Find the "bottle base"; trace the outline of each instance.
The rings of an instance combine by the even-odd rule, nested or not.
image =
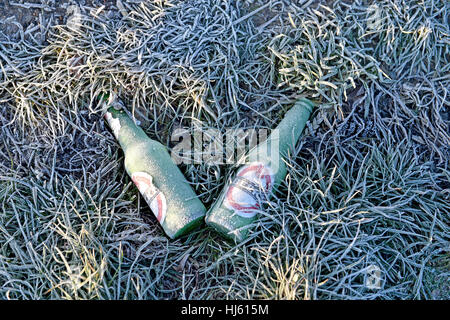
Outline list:
[[[206,224],[217,232],[226,239],[232,241],[236,242],[234,243],[239,243],[246,239],[248,232],[247,230],[241,230],[233,228],[227,227],[227,223],[223,221],[217,221],[211,216],[207,216],[205,220]]]
[[[204,215],[202,215],[195,219],[190,222],[180,229],[173,235],[172,239],[176,239],[185,235],[193,231],[198,228],[203,224],[204,220]]]

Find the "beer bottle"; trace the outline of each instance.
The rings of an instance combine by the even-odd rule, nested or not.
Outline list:
[[[245,163],[237,171],[235,175],[226,185],[223,191],[206,215],[206,223],[224,236],[237,242],[244,240],[248,235],[248,227],[254,221],[261,210],[260,205],[282,181],[287,173],[286,165],[280,157],[291,151],[300,136],[311,113],[314,105],[311,101],[305,98],[301,98],[295,104],[285,115],[282,120],[265,141],[252,148],[244,159]]]
[[[108,104],[106,95],[101,97],[102,102],[107,104],[107,110],[105,117],[115,137],[124,151],[126,171],[136,186],[167,235],[173,239],[186,234],[203,223],[206,210],[203,204],[198,198],[180,170],[170,156],[166,148],[160,143],[149,138],[145,133],[127,114],[122,103],[118,99]]]

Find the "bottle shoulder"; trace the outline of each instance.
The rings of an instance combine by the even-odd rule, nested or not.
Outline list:
[[[138,141],[135,143],[129,144],[124,152],[126,157],[135,156],[141,156],[147,154],[159,153],[163,152],[167,152],[167,150],[160,142],[153,140],[149,138],[144,141]]]
[[[148,140],[137,142],[130,145],[124,151],[125,159],[125,167],[133,171],[139,168],[141,170],[147,167],[152,167],[158,163],[160,165],[170,159],[167,148],[157,141],[149,139]]]

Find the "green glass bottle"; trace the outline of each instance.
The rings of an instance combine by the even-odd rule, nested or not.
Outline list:
[[[224,236],[237,242],[244,240],[248,235],[248,227],[257,217],[259,212],[261,212],[260,203],[266,199],[274,189],[278,187],[285,177],[287,173],[286,165],[282,159],[295,145],[302,132],[314,106],[313,102],[305,98],[301,98],[295,104],[285,115],[282,120],[265,141],[252,148],[245,158],[245,164],[240,166],[233,178],[229,180],[220,196],[206,215],[206,223]]]
[[[133,181],[168,236],[173,239],[188,233],[202,224],[204,220],[206,209],[193,190],[180,170],[170,156],[165,146],[158,142],[149,138],[145,133],[126,113],[120,101],[113,101],[107,108],[105,117],[114,134],[125,154],[125,167],[126,171]],[[107,103],[106,98],[102,102]]]

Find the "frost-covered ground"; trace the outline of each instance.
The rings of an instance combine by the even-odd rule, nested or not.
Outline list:
[[[449,298],[449,119],[450,55],[449,4],[445,1],[221,1],[217,0],[165,1],[16,1],[0,1],[0,282],[1,298],[46,299],[155,299],[168,298],[338,299]],[[123,154],[102,119],[104,111],[93,102],[102,91],[117,92],[151,138],[172,148],[171,136],[175,128],[201,126],[224,131],[228,128],[273,128],[292,103],[302,95],[319,103],[293,153],[287,157],[288,175],[253,228],[249,239],[236,246],[206,227],[174,242],[166,237],[123,169]],[[207,207],[213,203],[233,169],[233,165],[180,164],[184,174]]]

